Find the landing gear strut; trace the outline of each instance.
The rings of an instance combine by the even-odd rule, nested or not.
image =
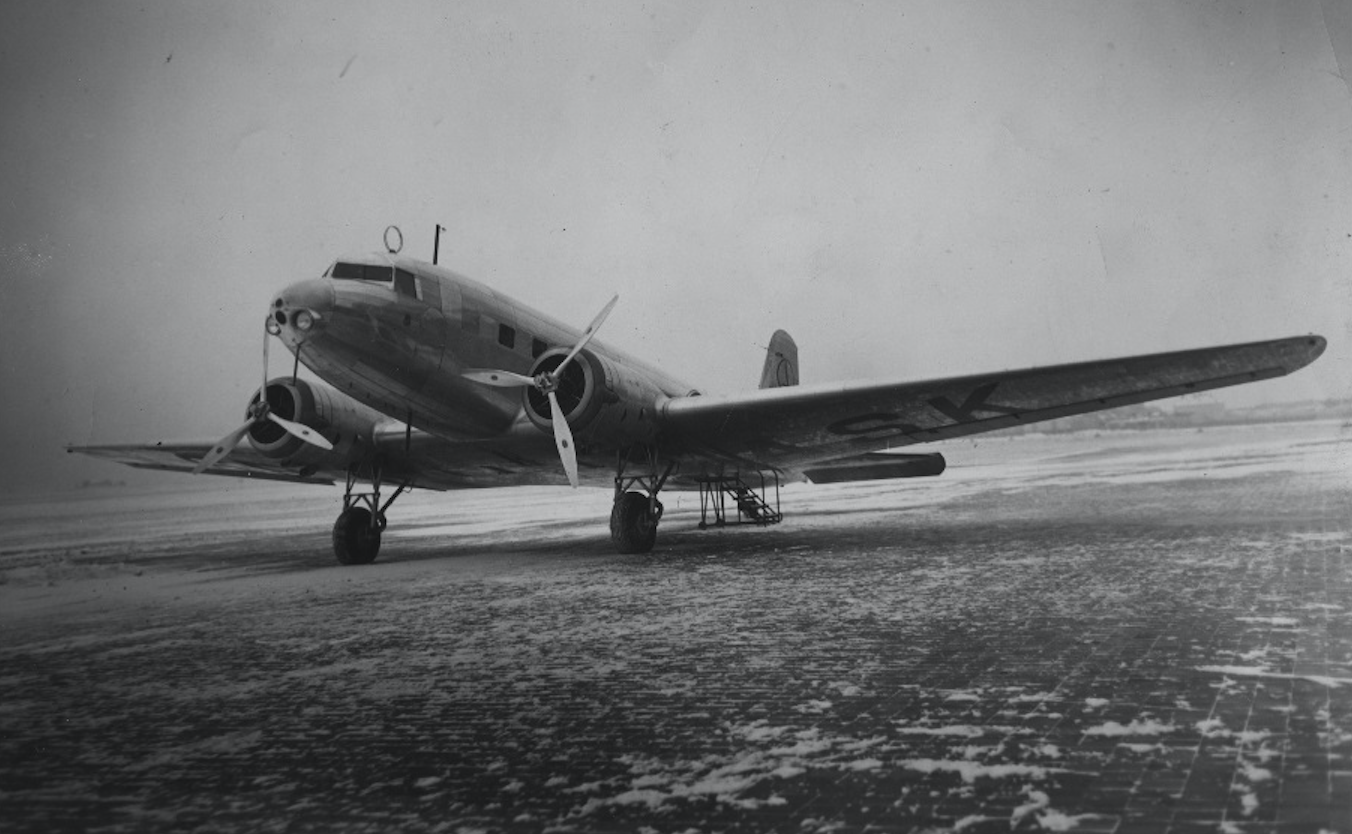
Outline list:
[[[411,482],[405,481],[382,505],[380,501],[381,475],[379,462],[371,462],[370,467],[370,492],[355,492],[361,473],[359,463],[348,467],[342,510],[333,527],[333,549],[338,562],[344,565],[356,565],[369,564],[375,560],[380,548],[381,535],[387,524],[385,512],[398,496],[408,489]]]
[[[675,461],[669,462],[659,476],[657,451],[652,447],[642,446],[622,450],[617,457],[614,501],[610,521],[611,538],[620,554],[638,554],[650,552],[655,544],[658,524],[663,512],[663,505],[656,498],[675,465]],[[627,471],[632,467],[640,471]]]

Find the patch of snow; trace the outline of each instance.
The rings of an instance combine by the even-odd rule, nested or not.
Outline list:
[[[863,771],[880,769],[883,765],[881,760],[874,758],[866,758],[842,764],[845,769],[853,771]]]
[[[797,712],[808,714],[820,714],[829,710],[833,707],[833,703],[828,700],[819,700],[813,699],[792,708]]]
[[[905,734],[947,737],[976,738],[985,734],[985,729],[969,725],[951,725],[942,727],[928,727],[906,726],[898,727],[898,732]]]
[[[1339,532],[1298,533],[1289,533],[1289,537],[1300,541],[1315,542],[1335,542],[1347,540],[1349,536],[1348,532],[1337,531]]]
[[[830,740],[824,740],[802,739],[794,745],[774,748],[769,751],[769,755],[778,757],[793,756],[809,756],[829,751],[835,744]]]
[[[1332,688],[1336,688],[1343,685],[1352,685],[1352,678],[1338,678],[1325,676],[1307,675],[1295,675],[1275,672],[1259,667],[1221,666],[1203,666],[1195,668],[1199,671],[1239,677],[1252,677],[1287,680],[1304,680]]]
[[[1208,718],[1196,723],[1196,728],[1204,737],[1215,737],[1226,736],[1231,733],[1225,726],[1223,720],[1216,718]]]
[[[782,726],[769,726],[767,720],[761,719],[748,725],[734,726],[730,728],[733,733],[749,741],[755,742],[760,741],[775,740],[791,731],[792,727]]]
[[[1098,709],[1106,706],[1111,703],[1109,699],[1091,697],[1085,699],[1086,706],[1091,709]]]
[[[1113,721],[1085,730],[1085,735],[1114,737],[1119,736],[1140,736],[1159,735],[1176,732],[1178,728],[1174,725],[1157,721],[1153,719],[1142,720],[1134,720],[1126,725]]]
[[[1166,751],[1165,745],[1158,744],[1136,743],[1129,743],[1123,742],[1118,744],[1118,747],[1126,749],[1134,753],[1143,754],[1154,752],[1162,752]]]
[[[628,805],[643,804],[654,810],[670,797],[659,791],[647,789],[634,789],[619,794],[606,800],[607,804]]]
[[[972,784],[979,778],[1004,778],[1019,776],[1035,779],[1046,779],[1048,772],[1063,772],[1061,769],[1027,765],[1011,764],[984,764],[968,761],[938,760],[931,759],[914,759],[900,761],[901,766],[929,775],[938,772],[951,772],[959,774],[967,784]]]
[[[838,749],[847,752],[856,752],[874,747],[888,740],[881,736],[876,736],[871,738],[838,744]]]
[[[1247,616],[1243,617],[1236,617],[1237,621],[1250,624],[1263,625],[1267,625],[1277,627],[1294,627],[1299,625],[1299,620],[1289,617],[1262,617]]]
[[[1086,814],[1071,816],[1054,809],[1048,809],[1045,813],[1039,814],[1037,818],[1042,830],[1058,832],[1070,831],[1081,826],[1085,820],[1103,818],[1099,814]]]
[[[1006,700],[1011,703],[1033,703],[1045,701],[1054,698],[1053,693],[1045,692],[1038,692],[1040,693],[1022,694]]]
[[[1028,788],[1024,791],[1029,797],[1031,801],[1015,808],[1011,814],[1010,821],[1011,828],[1016,828],[1023,818],[1034,812],[1048,808],[1050,804],[1050,797],[1044,792]]]

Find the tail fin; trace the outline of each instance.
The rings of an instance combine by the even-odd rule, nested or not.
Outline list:
[[[770,341],[759,387],[763,389],[793,386],[799,384],[798,349],[793,339],[784,330],[776,330]]]

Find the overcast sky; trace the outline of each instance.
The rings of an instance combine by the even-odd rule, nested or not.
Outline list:
[[[0,73],[6,127],[0,133],[0,340],[5,488],[125,475],[112,465],[67,458],[61,444],[218,437],[237,425],[259,374],[262,315],[277,288],[320,272],[337,254],[378,250],[385,225],[403,228],[409,254],[431,259],[433,226],[443,224],[442,262],[565,320],[585,324],[615,291],[622,296],[603,337],[712,392],[754,388],[768,334],[784,326],[800,343],[804,382],[871,377],[923,378],[1313,333],[1330,337],[1326,357],[1294,378],[1251,387],[1227,402],[1352,396],[1352,97],[1340,66],[1352,68],[1352,18],[1347,4],[1310,2],[812,3],[343,3],[9,2],[0,5]]]

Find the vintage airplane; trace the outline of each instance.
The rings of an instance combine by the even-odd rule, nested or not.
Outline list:
[[[614,299],[580,332],[460,274],[400,255],[392,246],[387,252],[336,261],[320,276],[284,288],[270,304],[266,319],[263,386],[248,405],[245,423],[219,441],[71,447],[74,451],[142,468],[331,484],[344,482],[343,509],[333,528],[333,550],[342,564],[366,564],[376,559],[390,504],[409,487],[438,490],[548,484],[614,486],[611,537],[620,553],[644,553],[654,547],[664,488],[700,491],[702,526],[732,521],[768,524],[781,520],[777,491],[782,480],[828,483],[938,475],[946,465],[941,455],[897,452],[904,447],[1281,376],[1310,364],[1325,350],[1326,340],[1314,335],[1212,348],[923,381],[873,381],[799,385],[797,347],[784,331],[772,335],[758,391],[713,397],[592,338],[618,300]],[[296,357],[291,376],[267,379],[268,336],[279,338]],[[327,386],[296,378],[303,361]],[[382,502],[382,487],[397,486]]]

